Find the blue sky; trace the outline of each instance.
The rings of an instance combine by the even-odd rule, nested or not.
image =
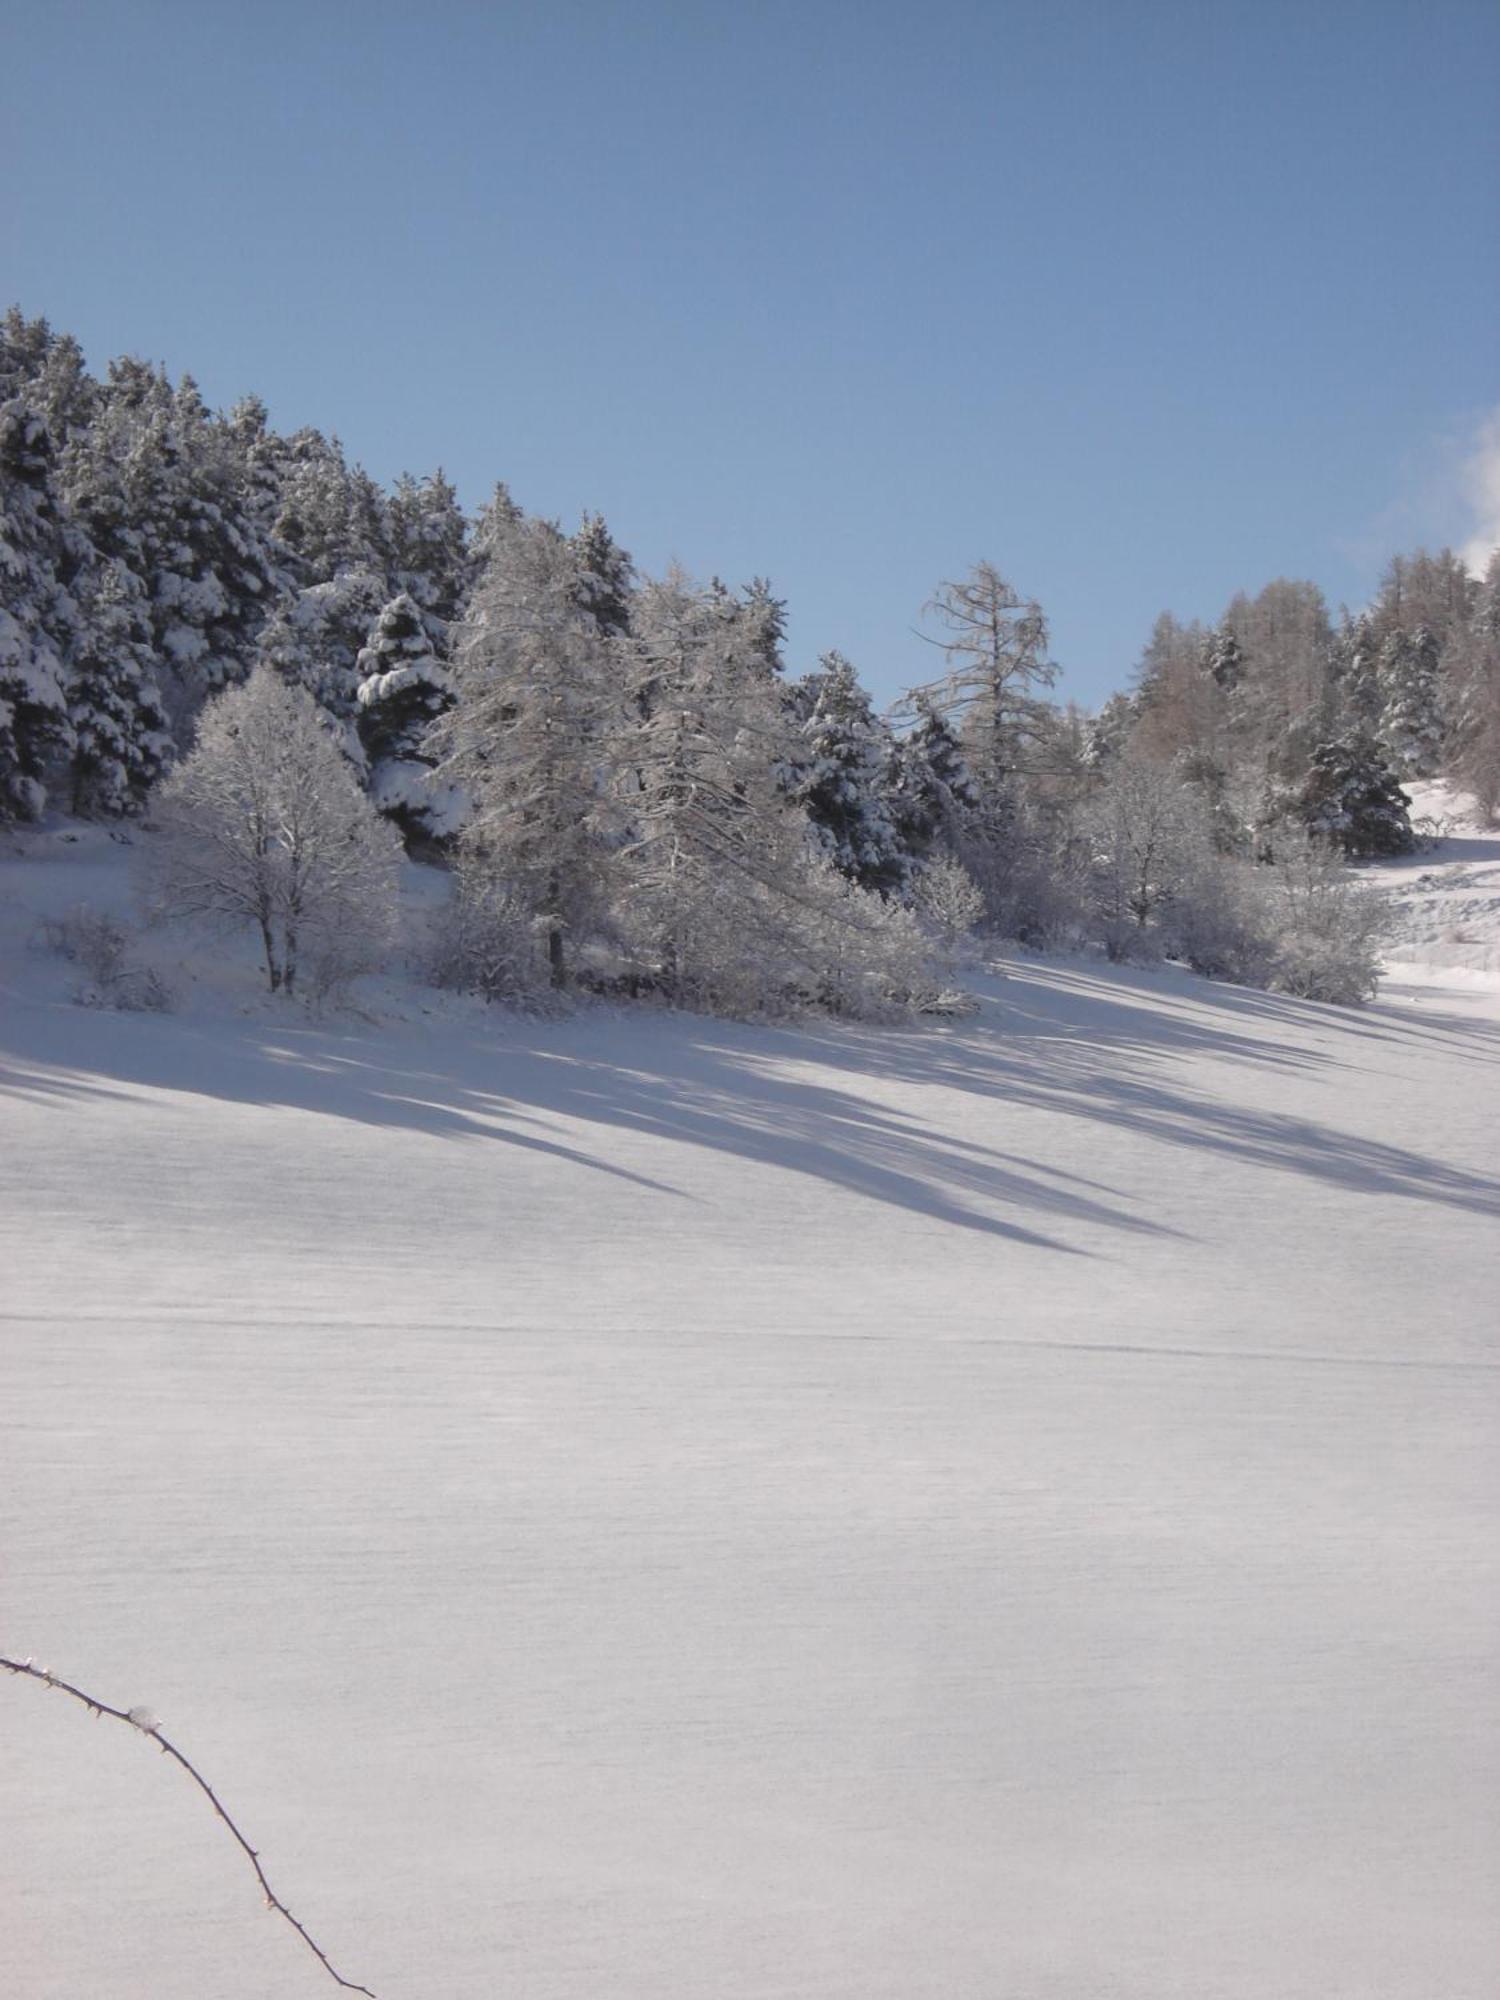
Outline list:
[[[94,366],[128,350],[192,371],[213,404],[256,389],[281,429],[317,423],[382,479],[441,463],[472,502],[503,477],[526,508],[566,519],[596,507],[643,566],[769,577],[790,603],[792,671],[839,645],[883,699],[932,667],[910,630],[937,581],[987,557],[1049,610],[1066,692],[1090,702],[1126,681],[1158,610],[1214,618],[1233,591],[1283,574],[1315,578],[1335,603],[1367,595],[1387,553],[1481,533],[1474,452],[1500,397],[1500,11],[1487,1],[993,3],[550,3],[0,0],[6,198],[0,210],[0,297],[79,335]]]

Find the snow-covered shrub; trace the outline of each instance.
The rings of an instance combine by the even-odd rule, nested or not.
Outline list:
[[[477,994],[490,1001],[534,1009],[550,991],[545,935],[526,899],[482,865],[467,857],[454,871],[451,895],[432,921],[426,967],[428,978],[441,989]]]
[[[62,916],[44,919],[39,927],[39,939],[46,949],[69,962],[79,965],[92,981],[105,981],[114,974],[123,960],[127,942],[126,932],[118,921],[86,904],[73,907]]]
[[[1268,873],[1274,944],[1268,983],[1273,989],[1301,997],[1346,1005],[1360,1004],[1374,995],[1380,974],[1380,947],[1391,923],[1386,898],[1357,882],[1328,847],[1310,838],[1285,844]]]
[[[43,920],[37,939],[46,950],[78,966],[84,977],[74,996],[80,1004],[111,1007],[123,1011],[168,1012],[174,1003],[171,990],[155,968],[129,958],[131,935],[119,921],[87,905],[78,905],[60,917]]]
[[[1072,946],[1089,930],[1089,882],[1086,851],[1059,830],[1032,823],[1024,812],[1012,827],[1012,837],[1003,843],[962,840],[958,849],[965,868],[982,892],[985,929],[1037,949]]]
[[[618,915],[623,938],[650,984],[672,1003],[738,1018],[768,1017],[818,1010],[861,1021],[896,1020],[925,1009],[943,990],[930,965],[930,944],[914,912],[856,887],[825,860],[804,860],[795,868],[768,870],[765,880],[705,868],[683,869],[670,885],[648,884]]]
[[[1260,867],[1228,856],[1211,856],[1182,884],[1160,923],[1162,949],[1206,976],[1344,1005],[1361,1004],[1375,992],[1379,974],[1379,950],[1388,922],[1385,899],[1359,884],[1330,845],[1283,828],[1273,859]]]
[[[947,989],[934,968],[929,940],[911,910],[852,885],[829,870],[812,870],[793,908],[801,914],[788,941],[793,954],[803,956],[812,975],[804,995],[811,1005],[846,1017],[868,1021],[898,1020],[914,1013],[938,1011]]]
[[[1164,952],[1205,976],[1255,986],[1267,986],[1275,961],[1275,918],[1264,872],[1237,858],[1208,849],[1199,856],[1197,866],[1182,877],[1170,907],[1162,914],[1161,933]]]
[[[922,867],[913,884],[912,904],[950,961],[956,957],[964,940],[970,937],[984,918],[986,901],[978,883],[961,862],[947,855],[937,855]]]
[[[158,833],[143,855],[149,903],[164,917],[207,919],[231,928],[253,926],[260,936],[269,990],[327,996],[358,974],[377,967],[394,931],[400,840],[365,798],[310,695],[261,666],[246,683],[221,695],[202,713],[196,745],[156,794],[151,818]]]

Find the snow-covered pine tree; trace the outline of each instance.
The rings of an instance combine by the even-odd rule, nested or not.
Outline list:
[[[896,743],[892,769],[892,785],[897,831],[906,849],[918,862],[937,852],[955,853],[965,840],[979,803],[958,736],[940,709],[924,693],[914,697],[912,726]]]
[[[374,572],[345,569],[327,581],[301,589],[277,611],[263,632],[259,655],[285,682],[305,688],[328,714],[345,727],[346,750],[357,767],[362,769],[363,759],[353,726],[359,715],[360,654],[387,598],[383,577]]]
[[[28,321],[18,305],[11,305],[0,320],[0,401],[7,402],[14,397],[32,389],[42,372],[54,337],[48,321],[42,317]],[[29,395],[27,403],[35,404]]]
[[[1380,685],[1378,637],[1369,614],[1362,611],[1352,619],[1347,618],[1336,637],[1331,656],[1332,674],[1336,685],[1338,710],[1344,723],[1340,734],[1373,735],[1377,732],[1384,703]]]
[[[1206,649],[1204,659],[1205,670],[1216,686],[1226,698],[1234,697],[1245,679],[1245,660],[1233,628],[1224,622],[1215,628]]]
[[[349,467],[339,442],[309,427],[286,438],[281,476],[281,504],[276,523],[276,537],[294,553],[303,585],[329,581],[348,571],[378,576],[381,602],[393,595],[391,537],[388,504],[377,486],[359,467]]]
[[[796,724],[795,760],[789,790],[802,806],[837,870],[866,889],[897,897],[905,891],[912,860],[898,829],[891,777],[894,746],[889,730],[877,716],[849,661],[836,650],[822,656],[817,671],[788,689],[790,712]]]
[[[479,511],[474,521],[470,542],[471,587],[497,559],[500,550],[528,518],[513,498],[506,483],[498,480],[490,498]]]
[[[721,578],[712,576],[702,594],[725,625],[736,627],[736,644],[744,658],[756,664],[767,679],[778,678],[784,671],[783,643],[785,635],[786,601],[776,598],[768,580],[757,576],[737,594]]]
[[[189,733],[197,709],[209,694],[248,673],[262,626],[275,601],[279,577],[272,551],[247,510],[244,459],[230,426],[210,418],[190,377],[173,389],[162,372],[136,360],[112,362],[93,422],[71,439],[65,461],[67,499],[100,555],[126,564],[135,574],[149,609],[160,687],[180,737]]]
[[[467,865],[505,885],[530,911],[554,985],[563,987],[570,977],[572,948],[596,926],[607,901],[607,882],[615,844],[604,747],[616,720],[618,694],[605,643],[593,616],[583,608],[573,548],[551,523],[491,518],[480,541],[485,560],[457,638],[453,664],[457,703],[436,725],[433,738],[441,780],[464,791],[470,804],[462,842]]]
[[[54,452],[44,420],[23,397],[15,396],[0,407],[0,819],[36,819],[46,807],[48,773],[72,745],[65,693],[65,659],[76,634],[77,607],[64,582],[71,551],[54,484]]]
[[[408,474],[401,475],[387,505],[393,579],[401,593],[414,600],[429,623],[429,636],[441,642],[448,625],[458,616],[470,586],[468,524],[458,502],[456,490],[440,469],[419,480]]]
[[[1109,697],[1087,721],[1084,733],[1083,758],[1085,769],[1092,773],[1100,772],[1126,747],[1138,717],[1137,701],[1133,695],[1121,692]]]
[[[570,542],[579,579],[580,601],[605,637],[616,637],[628,631],[635,570],[629,554],[615,542],[601,514],[587,512]]]
[[[272,554],[278,573],[278,590],[290,590],[296,581],[296,560],[292,551],[280,542],[275,528],[281,512],[283,482],[290,460],[288,443],[271,429],[267,407],[261,398],[253,394],[239,399],[222,422],[223,443],[234,464],[240,504],[244,517],[264,549]]]
[[[1295,803],[1296,815],[1310,834],[1335,844],[1345,855],[1355,858],[1398,855],[1412,851],[1415,845],[1409,817],[1410,802],[1379,743],[1368,735],[1354,735],[1320,747],[1314,752],[1310,769]]]
[[[156,681],[149,617],[139,582],[121,562],[103,559],[77,585],[80,619],[68,686],[68,712],[73,732],[72,809],[77,814],[115,816],[140,812],[148,792],[166,772],[172,749],[168,720]]]
[[[739,612],[750,657],[759,661],[768,675],[779,678],[784,672],[783,648],[786,630],[786,600],[776,597],[769,579],[757,575],[742,589]]]
[[[427,847],[456,831],[457,800],[451,788],[435,783],[432,773],[438,758],[429,743],[432,724],[453,705],[453,681],[434,653],[424,613],[410,596],[401,594],[383,608],[358,659],[358,733],[368,761],[370,794],[377,807],[397,825],[410,849]]]
[[[97,398],[97,386],[88,374],[80,345],[71,335],[55,333],[44,318],[28,322],[17,307],[11,307],[0,322],[0,405],[20,394],[31,411],[42,418],[55,451],[60,455],[71,433],[88,424]]]
[[[1445,661],[1449,715],[1450,771],[1456,782],[1472,794],[1484,818],[1492,818],[1500,804],[1500,553],[1498,549],[1490,558],[1467,628],[1452,643]]]
[[[1389,750],[1402,777],[1431,777],[1441,763],[1443,735],[1437,641],[1430,629],[1423,626],[1410,633],[1399,627],[1391,631],[1380,650],[1379,679],[1383,700],[1379,734]]]

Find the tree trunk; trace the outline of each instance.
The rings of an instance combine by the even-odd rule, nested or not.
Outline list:
[[[282,970],[277,958],[273,933],[268,919],[263,914],[259,920],[262,938],[269,989],[273,994],[280,989],[282,982]]]
[[[549,880],[548,894],[553,914],[550,916],[547,937],[547,954],[551,987],[559,990],[566,984],[566,975],[563,922],[558,912],[561,896],[561,885],[559,875],[554,872]]]

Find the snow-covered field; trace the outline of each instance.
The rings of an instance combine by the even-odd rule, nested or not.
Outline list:
[[[607,1010],[530,1026],[391,990],[379,1021],[314,1024],[254,1000],[242,970],[202,978],[172,1018],[72,1006],[76,970],[24,949],[37,911],[123,896],[125,851],[92,833],[2,865],[0,1427],[0,1650],[33,1656],[119,1705],[148,1701],[244,1823],[275,1885],[344,1971],[388,2000],[695,2000],[803,1995],[829,2000],[1490,2000],[1500,1987],[1500,1773],[1493,1687],[1500,1632],[1500,1380],[1494,1340],[1500,1205],[1500,836],[1459,827],[1452,846],[1383,872],[1404,903],[1392,979],[1375,1007],[1348,1013],[1159,972],[1018,959],[984,980],[976,1018],[918,1032],[756,1028]],[[290,1932],[260,1908],[247,1866],[184,1777],[134,1733],[8,1676],[0,1679],[0,1985],[18,2000],[280,2000],[334,1989]]]

